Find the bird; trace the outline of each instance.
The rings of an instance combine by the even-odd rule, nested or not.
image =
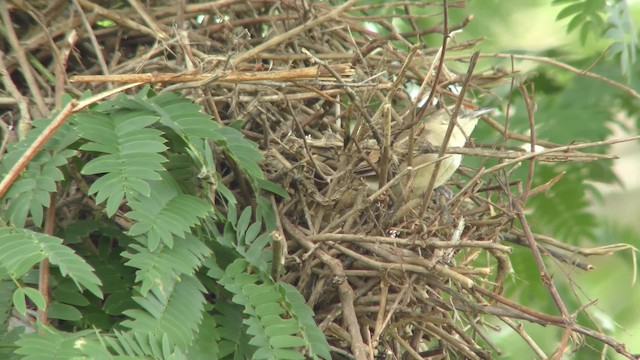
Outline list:
[[[422,196],[427,189],[435,168],[436,161],[439,157],[437,153],[425,153],[424,150],[434,146],[442,146],[451,117],[448,109],[443,108],[438,110],[426,119],[423,126],[415,140],[414,155],[412,162],[413,167],[431,163],[416,170],[411,191],[411,198]],[[472,111],[461,110],[457,118],[457,125],[453,129],[451,136],[446,147],[462,147],[466,144],[467,140],[475,128],[480,117],[493,111],[493,108],[480,108]],[[462,162],[462,154],[451,154],[442,160],[438,172],[435,177],[434,188],[438,188],[446,183],[455,172]],[[407,168],[407,158],[400,164],[400,172]]]
[[[409,178],[408,174],[398,181],[398,185],[392,188],[397,198],[403,197],[407,200],[422,198],[427,189],[439,157],[437,153],[431,152],[425,152],[436,146],[442,146],[451,118],[451,108],[442,107],[421,121],[416,128],[414,135],[413,155],[411,165],[415,169],[409,193],[405,195],[407,182]],[[453,129],[451,136],[446,147],[463,147],[476,126],[480,117],[495,110],[496,108],[484,107],[473,110],[460,109],[457,118],[457,124]],[[409,131],[405,130],[397,137],[392,146],[394,157],[391,162],[395,163],[398,175],[408,168],[408,155]],[[442,160],[438,172],[435,177],[434,189],[440,187],[446,183],[455,172],[462,162],[462,154],[447,154]],[[380,185],[377,176],[369,174],[364,179],[370,189],[376,191]]]

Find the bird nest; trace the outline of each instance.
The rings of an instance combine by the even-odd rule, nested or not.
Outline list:
[[[187,5],[176,16],[175,7],[160,3],[148,9],[146,20],[134,23],[122,11],[107,9],[87,0],[77,0],[87,16],[74,19],[78,26],[94,21],[98,15],[119,25],[90,31],[105,52],[123,56],[104,82],[149,82],[165,90],[180,90],[201,104],[222,125],[242,119],[244,135],[258,143],[266,156],[262,166],[268,178],[288,191],[290,199],[275,198],[281,233],[288,245],[281,279],[297,287],[315,312],[315,319],[329,340],[336,358],[392,358],[388,354],[418,359],[450,354],[469,359],[489,359],[495,350],[483,324],[498,319],[528,338],[513,320],[558,325],[586,335],[594,335],[565,318],[540,314],[502,297],[505,277],[512,271],[509,256],[513,242],[530,248],[537,259],[542,252],[583,268],[589,267],[556,250],[531,246],[534,236],[528,228],[522,205],[527,197],[545,190],[551,183],[537,189],[510,187],[494,180],[495,172],[533,158],[532,153],[490,151],[469,141],[465,148],[443,149],[437,144],[430,150],[443,156],[452,153],[501,158],[499,165],[483,169],[460,168],[445,186],[454,192],[444,196],[432,191],[401,212],[395,210],[404,199],[388,190],[401,180],[394,171],[377,170],[389,175],[378,192],[370,190],[354,169],[370,160],[371,151],[378,150],[391,165],[394,154],[390,145],[397,131],[412,131],[436,106],[447,105],[455,112],[478,103],[500,105],[500,100],[490,94],[491,87],[514,75],[503,70],[476,68],[472,50],[478,41],[459,42],[447,35],[442,43],[427,43],[415,40],[463,29],[470,18],[454,24],[440,23],[424,28],[415,24],[431,17],[443,18],[442,4],[423,7],[421,16],[410,13],[411,4],[370,4],[293,1],[224,1]],[[102,59],[104,64],[85,59],[75,63],[74,91],[85,89],[84,81],[94,81],[94,91],[102,87],[91,74],[101,74],[104,66],[115,59]],[[51,37],[89,51],[95,46],[88,40],[78,41],[68,29],[52,28]],[[595,155],[547,152],[536,155],[541,160],[573,160]],[[491,126],[502,139],[512,135],[490,116],[480,121]],[[409,27],[402,32],[392,25],[392,18],[403,19]],[[33,51],[47,41],[36,37],[27,46]],[[51,10],[42,5],[41,10],[58,17],[70,9]],[[7,69],[15,69],[16,63],[6,63]]]

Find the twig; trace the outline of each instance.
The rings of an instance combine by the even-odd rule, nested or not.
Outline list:
[[[500,320],[501,320],[515,331],[529,346],[539,358],[544,359],[548,358],[544,352],[539,346],[526,332],[521,324],[517,324],[509,318],[501,315]]]
[[[91,10],[104,17],[115,22],[116,23],[121,26],[135,30],[152,38],[160,40],[160,35],[149,28],[132,20],[125,17],[118,13],[105,8],[94,3],[88,0],[77,0],[80,5],[84,8]]]
[[[49,322],[48,317],[48,313],[50,305],[49,283],[50,271],[48,258],[44,258],[40,263],[39,270],[39,279],[38,283],[39,291],[42,295],[45,301],[45,307],[38,310],[38,320],[44,325],[48,325]],[[51,193],[49,201],[50,201],[49,206],[46,212],[45,226],[44,231],[47,235],[53,236],[55,231],[56,215],[56,208],[55,203],[57,197],[55,193]]]
[[[351,338],[351,349],[356,360],[367,360],[369,357],[369,349],[363,341],[354,307],[354,292],[348,282],[341,263],[321,250],[314,247],[310,241],[306,240],[306,236],[299,230],[285,217],[280,217],[284,228],[298,243],[309,251],[313,250],[318,257],[332,270],[335,277],[340,280],[338,285],[343,313],[343,317],[347,323],[347,327]]]
[[[494,249],[502,252],[509,253],[513,252],[511,248],[500,244],[486,241],[461,241],[455,242],[431,240],[419,240],[417,241],[408,239],[365,235],[345,234],[325,233],[324,234],[312,235],[308,236],[308,240],[316,242],[336,241],[353,242],[366,242],[374,244],[380,244],[401,245],[403,246],[415,244],[426,247],[439,248],[471,248]]]
[[[74,4],[87,33],[93,46],[94,51],[99,64],[104,75],[110,74],[110,72],[106,62],[100,45],[82,7],[77,0],[73,0]]]
[[[315,67],[302,68],[274,71],[241,71],[210,73],[191,74],[185,73],[177,73],[173,74],[165,73],[119,74],[121,75],[81,75],[73,76],[69,81],[73,83],[96,82],[135,83],[181,83],[209,81],[209,82],[232,83],[252,82],[265,81],[273,81],[292,82],[304,80],[331,80],[329,73]],[[349,64],[335,64],[330,67],[343,76],[348,78],[353,74],[353,70]]]
[[[574,320],[572,318],[567,308],[557,290],[551,277],[546,269],[546,266],[543,261],[541,255],[527,221],[520,200],[516,198],[513,201],[513,205],[517,216],[524,232],[530,248],[534,257],[535,262],[539,270],[542,283],[546,286],[558,308],[561,314],[565,325],[565,329],[569,329]]]
[[[23,75],[32,94],[39,111],[39,115],[43,117],[47,116],[49,112],[44,100],[43,96],[37,83],[24,50],[14,30],[14,26],[5,1],[0,1],[0,18],[2,19],[8,42],[12,47],[20,65],[22,75]],[[32,117],[27,117],[24,121],[28,121]]]
[[[535,127],[534,114],[536,110],[535,100],[532,95],[529,94],[525,86],[522,85],[519,87],[524,99],[527,111],[529,123],[529,128],[530,138],[529,142],[530,146],[530,152],[535,152],[536,148],[536,131]],[[529,197],[529,193],[533,182],[534,173],[536,157],[529,159],[529,165],[527,177],[524,185],[524,189],[520,197],[521,200],[524,204]]]
[[[447,145],[453,133],[454,128],[457,126],[457,117],[471,79],[479,54],[477,51],[471,57],[468,69],[456,104],[452,112],[448,126],[441,147],[440,152],[438,156],[439,158],[443,157],[446,151]],[[433,172],[424,196],[424,200],[419,213],[419,218],[423,218],[430,203],[436,179],[440,169],[441,162],[437,162],[434,166]],[[446,10],[446,2],[445,0],[444,5]]]
[[[561,252],[557,250],[537,245],[541,253],[545,253],[560,261],[564,263],[569,264],[583,270],[588,271],[595,269],[593,265],[574,258],[570,255]],[[509,234],[503,234],[502,239],[509,242],[523,246],[529,247],[529,244],[523,239],[518,236],[513,235]]]
[[[255,55],[263,52],[299,34],[309,30],[323,23],[332,19],[352,6],[358,0],[348,0],[343,4],[335,8],[329,12],[319,17],[305,23],[283,34],[273,37],[269,40],[257,46],[246,52],[237,55],[231,58],[231,63],[236,65],[246,60],[253,58]]]
[[[567,64],[563,63],[551,58],[529,55],[503,54],[496,53],[494,54],[485,54],[481,57],[509,58],[546,63],[571,72],[600,81],[617,88],[640,100],[640,94],[628,87],[618,82],[590,72],[578,69]]]
[[[586,143],[561,146],[532,153],[528,153],[513,159],[496,165],[480,172],[480,176],[483,176],[501,169],[541,155],[563,152],[571,150],[576,150],[600,146],[632,141],[640,139],[640,135],[627,137]]]
[[[12,96],[15,100],[18,106],[21,115],[20,122],[29,129],[31,126],[31,115],[29,111],[28,105],[28,101],[20,92],[13,82],[9,73],[4,63],[5,54],[0,50],[0,77],[5,88]],[[5,139],[8,139],[9,135],[5,128]],[[19,135],[24,136],[24,133]]]
[[[162,30],[160,25],[157,24],[155,19],[153,19],[153,16],[148,13],[144,5],[138,0],[128,0],[129,3],[136,11],[147,25],[148,25],[150,29],[156,33],[158,39],[162,41],[166,41],[171,38]]]

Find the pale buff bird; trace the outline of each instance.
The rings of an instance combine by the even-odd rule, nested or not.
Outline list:
[[[425,153],[424,150],[434,146],[441,146],[451,119],[450,110],[442,108],[430,115],[418,126],[414,135],[414,148],[412,162],[412,168],[420,167],[415,172],[410,194],[406,199],[410,200],[422,197],[427,189],[433,173],[438,155],[437,153]],[[480,108],[472,111],[460,110],[457,119],[457,123],[446,147],[464,147],[468,137],[472,133],[480,117],[493,111],[495,108]],[[463,155],[455,154],[447,154],[445,159],[441,160],[441,165],[435,179],[434,189],[443,185],[450,178],[460,165]],[[409,132],[406,131],[399,135],[392,145],[393,150],[399,173],[407,168],[407,151]],[[394,191],[398,197],[403,193],[407,182],[407,178],[399,180],[399,186],[394,187]],[[378,186],[377,177],[365,177],[366,182],[372,190],[377,190]],[[421,166],[419,165],[430,163],[430,165]]]

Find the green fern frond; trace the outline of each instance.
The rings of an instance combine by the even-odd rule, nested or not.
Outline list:
[[[215,239],[222,245],[228,248],[233,248],[253,266],[264,273],[268,273],[269,268],[272,257],[271,251],[266,249],[271,240],[271,233],[275,227],[275,219],[271,206],[263,201],[261,206],[257,206],[255,221],[251,224],[252,216],[252,208],[248,207],[243,210],[239,217],[236,214],[237,210],[233,204],[230,203],[223,232],[222,234],[215,227],[212,229]]]
[[[95,111],[89,111],[78,114],[77,119],[77,126],[81,136],[90,142],[81,147],[82,150],[95,152],[101,155],[88,162],[81,171],[84,175],[104,174],[93,183],[89,190],[89,194],[96,194],[96,203],[107,201],[107,213],[110,217],[116,212],[123,199],[140,194],[148,197],[150,193],[148,181],[161,179],[159,173],[164,170],[162,163],[166,161],[165,157],[159,154],[167,149],[161,130],[147,128],[159,120],[155,115],[142,111],[122,111],[110,113],[102,113]]]
[[[102,293],[99,287],[101,283],[95,274],[93,268],[81,257],[68,247],[62,244],[62,240],[56,237],[34,232],[26,229],[0,228],[0,278],[10,277],[14,279],[19,279],[32,267],[44,258],[48,258],[51,264],[58,267],[62,275],[71,278],[79,289],[83,286],[97,297],[102,298]]]
[[[40,326],[40,333],[23,334],[20,339],[15,343],[18,347],[15,352],[23,356],[23,360],[75,359],[84,359],[107,360],[113,359],[113,356],[101,345],[96,336],[96,332],[92,330],[88,330],[71,333],[67,333],[56,330],[50,327]]]
[[[140,106],[144,106],[151,111],[155,112],[160,118],[160,123],[175,131],[184,141],[190,154],[197,165],[206,173],[213,174],[217,171],[211,158],[211,150],[207,143],[200,140],[211,140],[224,151],[227,156],[246,174],[250,184],[256,189],[263,189],[284,197],[289,195],[278,185],[265,179],[259,164],[264,158],[254,141],[246,139],[241,132],[230,126],[223,127],[201,112],[201,107],[175,93],[168,92],[139,100]]]
[[[206,258],[212,252],[200,240],[191,234],[187,234],[183,239],[179,239],[178,244],[172,249],[165,247],[155,253],[146,248],[137,244],[131,244],[130,247],[137,253],[123,252],[122,256],[129,259],[126,265],[139,269],[136,274],[136,282],[141,282],[141,294],[146,297],[148,291],[154,286],[167,287],[182,275],[194,275],[196,269],[200,267]]]
[[[622,72],[630,79],[633,66],[636,62],[638,47],[638,35],[629,5],[626,1],[618,1],[607,5],[606,9],[609,16],[607,20],[608,28],[605,33],[605,37],[611,39],[613,42],[610,48],[610,56],[620,55],[620,64]]]
[[[331,359],[329,345],[322,331],[318,326],[313,318],[314,313],[298,290],[294,286],[279,281],[278,285],[284,292],[285,305],[289,313],[300,329],[300,334],[305,340],[305,346],[308,350],[308,355],[314,359],[320,358],[325,359]]]
[[[4,279],[0,278],[0,338],[6,333],[11,309],[12,307],[12,295],[16,288],[16,284],[12,281],[8,281]]]
[[[132,210],[125,215],[136,222],[129,231],[129,235],[136,237],[143,235],[146,237],[147,247],[152,251],[158,248],[161,242],[172,249],[174,242],[174,238],[182,238],[190,232],[190,228],[195,225],[210,212],[211,208],[208,202],[195,196],[184,194],[176,183],[167,173],[162,173],[162,181],[152,181],[148,183],[149,189],[154,196],[137,196],[128,202]]]
[[[590,185],[583,181],[585,177],[583,170],[589,166],[573,166],[565,167],[565,178],[555,184],[545,194],[530,198],[527,203],[527,207],[537,210],[528,216],[531,222],[537,224],[544,224],[558,237],[571,244],[576,244],[583,238],[594,240],[594,233],[599,225],[596,217],[589,208],[589,197],[595,189],[590,189]],[[559,168],[546,165],[541,165],[536,167],[536,176],[542,181],[546,181],[558,175]]]
[[[219,342],[221,338],[221,333],[227,329],[220,329],[213,316],[204,312],[204,316],[197,332],[197,336],[193,344],[186,352],[189,360],[216,360],[221,358],[220,355]]]
[[[123,313],[132,319],[125,320],[122,325],[136,332],[151,334],[159,337],[166,334],[171,343],[182,349],[187,349],[193,342],[199,325],[202,320],[205,300],[203,294],[206,288],[193,276],[182,276],[173,286],[161,288],[157,287],[152,288],[145,297],[134,297],[135,301],[141,306],[143,310],[137,309],[128,310]]]
[[[268,278],[246,272],[249,262],[239,259],[228,266],[219,282],[228,291],[233,294],[232,301],[241,306],[246,316],[244,322],[247,327],[247,333],[252,336],[249,344],[256,346],[257,350],[253,355],[253,359],[304,359],[304,353],[314,359],[330,359],[328,343],[313,320],[311,310],[306,305],[303,298],[296,289],[290,286],[274,283]]]
[[[50,207],[50,194],[57,190],[56,183],[65,179],[59,168],[67,164],[69,159],[75,156],[76,152],[65,148],[78,139],[77,131],[67,124],[64,125],[46,142],[42,149],[32,160],[4,197],[9,203],[5,217],[9,219],[10,223],[16,227],[24,227],[29,214],[35,226],[41,226],[43,222],[43,207]],[[42,132],[51,120],[39,120],[34,122],[34,128],[29,131],[24,139],[16,144],[7,148],[7,152],[0,163],[0,175],[4,176],[9,170],[24,154],[27,149]]]
[[[139,360],[158,359],[185,360],[190,359],[179,349],[172,345],[166,334],[160,336],[153,334],[131,331],[126,332],[115,330],[113,333],[114,337],[104,337],[105,343],[119,355],[118,359]]]
[[[580,41],[584,44],[589,34],[600,34],[604,28],[604,13],[606,2],[602,0],[554,0],[553,5],[569,4],[560,11],[556,17],[556,20],[570,18],[567,28],[567,32],[570,33],[580,28]]]

